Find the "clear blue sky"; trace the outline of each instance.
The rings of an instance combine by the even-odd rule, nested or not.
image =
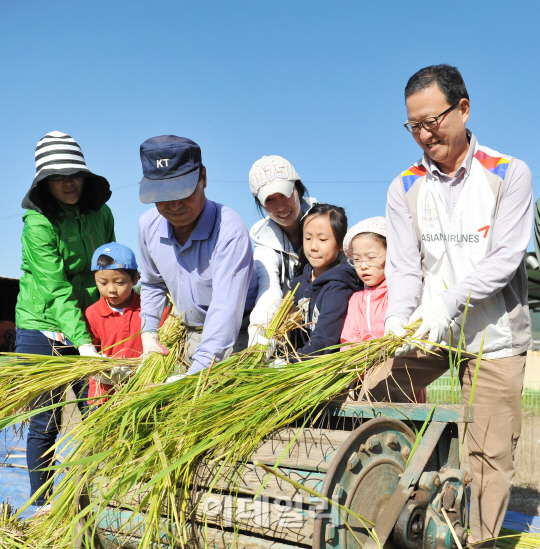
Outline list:
[[[259,218],[247,184],[251,163],[265,154],[280,154],[291,161],[313,197],[346,207],[350,225],[368,216],[384,215],[386,191],[391,180],[420,157],[420,150],[402,125],[406,117],[402,92],[409,76],[425,65],[447,62],[460,68],[471,96],[472,112],[468,125],[482,144],[522,159],[539,175],[540,4],[536,2],[469,1],[259,1],[53,1],[1,0],[0,5],[0,134],[2,258],[0,276],[20,277],[21,201],[35,176],[34,151],[38,139],[54,129],[69,133],[80,143],[91,171],[107,177],[114,192],[109,203],[115,216],[117,240],[135,249],[138,217],[149,207],[138,202],[138,182],[141,177],[139,146],[148,137],[170,133],[191,138],[200,144],[209,182],[207,196],[238,211],[249,227]],[[540,179],[534,178],[535,198],[540,197]]]

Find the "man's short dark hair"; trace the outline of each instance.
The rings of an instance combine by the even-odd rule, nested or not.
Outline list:
[[[111,257],[105,254],[103,254],[98,257],[97,262],[98,267],[107,267],[114,264],[115,260]],[[136,269],[114,269],[126,273],[131,279],[135,284],[138,272]]]
[[[458,69],[446,64],[427,66],[415,73],[409,80],[405,89],[405,101],[411,95],[428,88],[435,83],[444,94],[449,105],[455,105],[463,98],[470,99],[463,79]]]

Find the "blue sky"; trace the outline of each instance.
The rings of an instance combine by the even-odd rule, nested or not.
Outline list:
[[[261,1],[136,1],[0,1],[0,132],[2,264],[0,276],[20,277],[22,216],[20,204],[35,175],[34,151],[37,141],[52,129],[69,133],[81,144],[89,169],[108,178],[114,193],[109,203],[115,216],[117,240],[135,249],[138,217],[149,208],[138,200],[138,182],[141,177],[139,146],[148,137],[169,133],[191,138],[200,144],[208,175],[207,196],[236,210],[250,227],[259,217],[248,187],[248,172],[253,162],[265,154],[280,154],[292,162],[313,197],[346,207],[350,224],[372,215],[383,215],[389,181],[420,157],[420,150],[402,125],[406,117],[402,92],[408,78],[421,67],[446,61],[462,71],[471,98],[472,112],[468,125],[482,144],[527,161],[534,175],[540,174],[539,141],[540,6],[537,2],[467,1]],[[535,199],[540,196],[540,178],[534,178]]]

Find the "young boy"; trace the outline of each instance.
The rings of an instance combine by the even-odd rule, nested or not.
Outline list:
[[[143,350],[140,333],[141,327],[140,311],[141,307],[139,294],[133,290],[139,279],[138,267],[133,251],[126,246],[113,242],[99,247],[93,254],[91,268],[95,273],[95,282],[102,298],[86,310],[85,314],[89,333],[96,348],[107,357],[122,358],[138,358]],[[91,377],[89,384],[89,398],[100,396],[112,391],[113,386],[102,382],[103,377],[97,381]],[[102,404],[103,400],[98,401],[89,401],[90,405]],[[117,345],[114,344],[123,341]]]

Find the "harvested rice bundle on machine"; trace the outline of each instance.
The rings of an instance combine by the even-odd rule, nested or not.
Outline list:
[[[111,503],[122,504],[124,516],[132,514],[133,521],[119,522],[115,532],[129,536],[135,523],[138,538],[134,546],[143,548],[165,543],[178,547],[190,546],[193,540],[190,523],[197,511],[193,496],[202,462],[215,473],[212,486],[216,485],[234,469],[239,483],[247,459],[270,433],[306,416],[313,418],[313,411],[333,398],[344,393],[344,388],[368,369],[380,363],[405,341],[389,336],[380,339],[355,345],[341,353],[322,356],[278,369],[270,368],[263,364],[266,348],[262,346],[253,347],[200,373],[169,385],[147,386],[136,380],[144,375],[142,371],[80,426],[75,435],[71,453],[62,467],[72,466],[53,494],[54,506],[51,514],[35,520],[24,527],[24,548],[100,547],[96,534],[101,512]],[[505,532],[513,537],[501,538],[498,545],[528,548],[538,547],[539,535]],[[271,325],[266,335],[287,339],[277,324],[292,326],[298,321],[284,303],[277,321]],[[0,548],[5,536],[5,530],[0,529]]]
[[[318,357],[277,369],[262,364],[268,348],[258,345],[216,364],[197,375],[189,376],[175,383],[141,388],[136,376],[72,432],[71,453],[60,469],[70,467],[54,491],[52,512],[34,525],[28,540],[36,542],[42,536],[55,539],[55,547],[69,547],[77,536],[90,547],[95,539],[100,511],[113,501],[127,503],[134,517],[140,513],[144,522],[139,547],[148,548],[166,540],[170,543],[184,545],[190,541],[188,523],[194,512],[190,491],[201,460],[221,464],[223,472],[229,465],[243,463],[270,433],[313,411],[319,406],[344,393],[346,387],[372,366],[380,363],[404,342],[393,335],[378,340],[357,344],[342,352]],[[286,331],[298,322],[297,312],[290,313],[293,300],[287,296],[265,334],[286,341]],[[87,490],[89,503],[84,506],[74,504]],[[119,533],[129,534],[129,526],[119,526]],[[171,527],[163,532],[164,514]],[[407,334],[415,333],[412,327]]]
[[[72,383],[93,374],[106,373],[116,366],[131,366],[134,370],[141,363],[140,359],[95,358],[74,356],[47,356],[28,354],[0,353],[5,358],[0,369],[0,420],[27,409],[30,403],[41,394],[61,386],[68,386]],[[184,344],[186,332],[181,316],[171,314],[159,330],[160,341],[170,349],[170,354],[166,357],[154,354],[145,360],[142,374],[138,376],[139,383],[146,384],[161,381],[165,374],[181,367],[185,354]]]

